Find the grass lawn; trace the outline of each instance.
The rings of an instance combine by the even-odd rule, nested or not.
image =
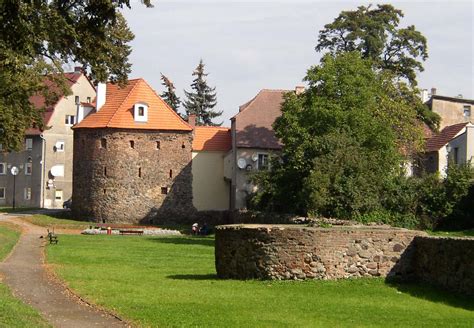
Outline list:
[[[90,301],[113,310],[121,316],[145,327],[187,327],[191,326],[212,327],[413,327],[474,327],[474,300],[420,285],[388,285],[381,279],[369,279],[334,281],[281,282],[218,280],[215,275],[214,260],[214,242],[213,238],[173,237],[166,238],[130,236],[78,236],[68,235],[62,237],[60,246],[47,247],[48,261],[64,280],[80,294]]]
[[[469,230],[451,231],[426,231],[431,235],[435,236],[448,237],[474,237],[474,229]]]
[[[30,211],[35,210],[39,209],[38,208],[28,207],[17,207],[14,209],[11,207],[0,207],[0,213],[17,213]]]
[[[39,313],[12,296],[8,288],[2,283],[0,278],[0,327],[50,327],[39,314]],[[0,262],[8,255],[20,236],[20,232],[12,225],[0,222]]]
[[[67,218],[67,215],[50,216],[50,215],[37,214],[35,215],[22,217],[22,219],[33,224],[44,227],[49,228],[77,229],[81,229],[82,230],[88,228],[95,223],[92,222],[71,220]]]

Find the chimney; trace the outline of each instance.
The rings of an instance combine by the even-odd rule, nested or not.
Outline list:
[[[457,97],[457,98],[462,99],[463,97],[463,95],[462,94],[458,94]]]
[[[436,95],[437,91],[437,89],[433,87],[432,89],[431,87],[431,96]]]
[[[99,82],[96,87],[96,94],[97,92],[96,99],[96,111],[98,112],[103,105],[105,104],[106,100],[106,84],[101,82]]]
[[[295,94],[298,95],[302,94],[305,90],[305,87],[300,85],[301,86],[296,86],[295,89]]]
[[[422,102],[424,103],[428,101],[429,99],[428,90],[426,89],[422,89],[420,94]]]
[[[81,66],[78,66],[74,67],[74,73],[77,74],[82,74],[83,72],[83,68]]]
[[[188,117],[188,124],[189,124],[193,127],[197,126],[196,125],[196,114],[190,114]]]

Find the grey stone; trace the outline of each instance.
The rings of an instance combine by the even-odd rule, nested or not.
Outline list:
[[[358,256],[359,254],[359,257],[367,259],[370,258],[372,254],[368,251],[364,250],[360,250],[362,251],[359,251]]]

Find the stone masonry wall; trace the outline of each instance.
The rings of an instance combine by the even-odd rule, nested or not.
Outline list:
[[[276,225],[229,225],[216,227],[216,246],[215,251],[217,275],[221,278],[254,279],[333,279],[370,276],[399,276],[408,277],[412,272],[410,263],[413,253],[411,245],[414,238],[425,233],[403,229],[390,228],[348,227],[336,227],[331,229]]]
[[[192,187],[191,154],[192,132],[106,129],[75,129],[74,134],[74,150],[73,211],[75,216],[85,219],[92,219],[99,222],[122,223],[141,223],[177,221],[195,212],[192,202]]]
[[[474,239],[470,238],[452,238],[430,237],[417,237],[415,240],[415,255],[413,263],[413,268],[417,279],[450,290],[470,295],[474,295]]]

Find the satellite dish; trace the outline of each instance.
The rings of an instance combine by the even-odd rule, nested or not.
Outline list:
[[[252,158],[252,159],[255,163],[258,159],[258,154],[257,153],[253,153]]]
[[[245,169],[247,164],[246,160],[244,159],[246,158],[239,158],[237,162],[237,166],[241,169]]]
[[[64,166],[62,165],[56,165],[52,167],[50,171],[53,176],[55,177],[64,176]]]

